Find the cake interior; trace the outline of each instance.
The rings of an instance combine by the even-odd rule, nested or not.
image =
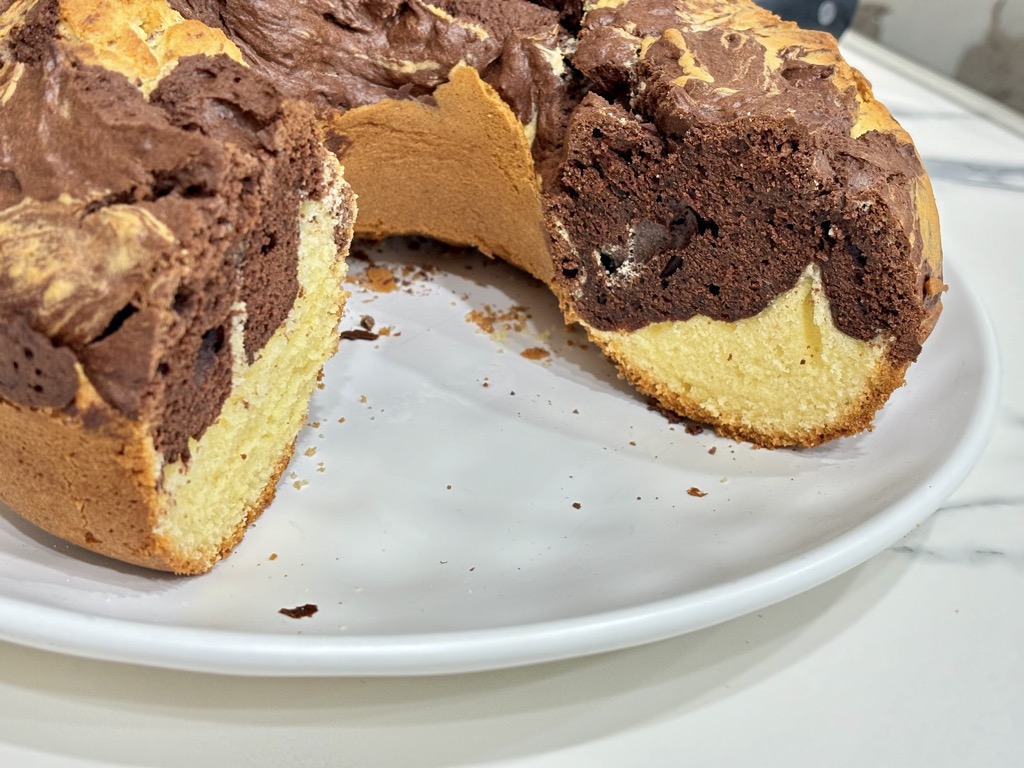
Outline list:
[[[756,315],[728,322],[697,315],[687,319],[652,323],[635,330],[602,330],[574,316],[574,303],[555,278],[548,245],[534,243],[542,200],[530,201],[526,193],[540,196],[540,186],[533,183],[528,145],[497,136],[491,126],[500,120],[465,121],[464,114],[499,115],[501,124],[519,126],[509,108],[470,70],[456,71],[452,83],[439,89],[435,106],[411,102],[387,102],[349,111],[328,130],[347,136],[352,144],[336,144],[361,203],[356,233],[376,238],[414,234],[479,248],[488,254],[500,256],[544,281],[558,296],[569,319],[576,319],[618,367],[622,376],[666,409],[715,425],[721,434],[770,446],[811,445],[863,430],[894,388],[901,384],[908,362],[895,361],[887,353],[888,338],[883,334],[869,340],[856,339],[837,330],[817,265],[808,265],[795,283]],[[458,148],[474,145],[490,163],[488,172],[467,172]],[[445,128],[462,121],[462,129],[454,140]],[[566,236],[554,218],[552,239]]]
[[[845,431],[858,431],[882,403],[869,393],[901,383],[903,370],[891,367],[881,339],[866,343],[840,333],[833,324],[817,266],[807,268],[795,287],[778,297],[767,309],[753,317],[727,323],[699,316],[683,321],[655,323],[625,336],[593,330],[591,335],[610,357],[620,362],[632,384],[671,408],[717,424],[720,433],[740,437],[756,436],[761,445],[815,444]],[[830,425],[830,433],[824,434],[820,425]]]
[[[332,157],[324,170],[328,194],[321,200],[304,200],[300,205],[298,264],[299,292],[290,312],[251,364],[247,363],[242,344],[241,324],[237,322],[230,340],[234,358],[233,387],[216,420],[198,440],[190,439],[188,460],[177,459],[161,468],[160,509],[153,532],[158,545],[183,572],[202,572],[227,553],[242,538],[245,528],[273,497],[276,485],[293,454],[295,437],[307,418],[309,403],[324,360],[337,350],[337,329],[346,296],[342,287],[346,271],[347,241],[339,252],[335,232],[344,230],[351,217],[347,201],[337,186],[340,170]],[[240,509],[236,516],[225,515],[225,509]]]

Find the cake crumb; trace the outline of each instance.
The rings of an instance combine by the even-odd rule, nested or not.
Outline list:
[[[308,603],[303,605],[292,608],[283,608],[279,609],[279,613],[294,619],[299,619],[309,617],[317,613],[319,609],[317,605]]]
[[[363,285],[371,291],[379,293],[389,293],[395,291],[398,287],[395,275],[389,267],[372,264],[366,271]]]
[[[316,446],[311,446],[305,450],[304,455],[308,457],[314,456],[317,452]]]
[[[572,505],[573,508],[578,510],[581,509],[581,505],[582,506],[580,502],[573,502]]]
[[[522,357],[532,360],[542,360],[550,357],[550,352],[540,347],[531,347],[524,350],[520,353]]]
[[[708,454],[711,455],[715,455],[717,452],[717,447],[715,446],[711,446],[708,450]]]
[[[690,487],[687,492],[690,496],[699,497],[703,497],[707,495],[707,492],[703,491],[696,487]]]
[[[275,552],[269,555],[268,560],[273,561],[277,559],[279,555]]]
[[[523,331],[530,316],[524,306],[515,305],[504,311],[497,310],[490,305],[485,305],[483,310],[473,310],[466,314],[466,320],[475,324],[484,332],[490,335],[504,336],[511,331],[519,332]]]
[[[300,480],[295,480],[292,484],[296,490],[300,490],[309,484],[307,480],[299,479]]]

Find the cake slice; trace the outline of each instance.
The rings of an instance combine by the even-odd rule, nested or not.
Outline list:
[[[337,325],[344,302],[344,260],[352,230],[355,203],[334,156],[326,151],[311,108],[284,98],[272,83],[243,64],[238,49],[220,33],[171,11],[164,1],[28,0],[0,5],[0,375],[0,499],[30,521],[64,539],[130,563],[181,573],[205,572],[238,542],[248,525],[273,498],[276,482],[290,459],[323,363],[337,349]]]

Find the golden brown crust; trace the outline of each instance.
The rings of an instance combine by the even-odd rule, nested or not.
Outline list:
[[[873,419],[895,390],[905,384],[905,373],[910,364],[894,365],[890,359],[884,359],[871,376],[871,384],[862,391],[856,402],[835,419],[828,422],[810,422],[802,429],[768,429],[743,421],[734,414],[727,416],[710,412],[703,403],[689,398],[685,392],[666,388],[662,380],[648,376],[644,371],[631,368],[625,362],[619,365],[620,375],[640,392],[655,399],[660,407],[700,423],[714,424],[717,434],[740,441],[746,441],[765,448],[812,448],[841,437],[846,437],[873,430]],[[609,356],[614,358],[614,353],[606,351]]]
[[[81,374],[74,415],[43,409],[32,409],[0,401],[0,487],[3,501],[39,527],[67,541],[127,562],[153,568],[174,570],[151,533],[158,507],[153,468],[157,459],[141,426],[120,416],[100,399]],[[84,420],[101,422],[101,426],[86,426]]]

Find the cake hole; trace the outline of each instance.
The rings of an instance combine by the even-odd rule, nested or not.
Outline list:
[[[215,364],[219,354],[223,350],[226,336],[223,328],[218,326],[209,330],[203,334],[197,357],[194,379],[197,387],[201,387],[202,383],[209,371]]]
[[[194,304],[194,294],[189,288],[182,286],[176,292],[172,306],[173,311],[179,315],[183,315],[190,312]]]
[[[709,231],[714,239],[719,237],[719,226],[714,220],[706,219],[695,213],[697,221],[697,233],[702,235]]]
[[[823,221],[820,226],[823,244],[829,246],[834,246],[837,241],[832,223],[829,221]]]
[[[614,275],[622,265],[623,260],[619,259],[613,255],[605,252],[600,252],[599,257],[600,263],[601,265],[609,275]]]
[[[667,281],[667,278],[671,277],[683,264],[683,256],[678,253],[673,253],[662,270],[660,276],[663,281]],[[663,287],[667,287],[667,283],[663,283]]]
[[[720,286],[713,284],[709,284],[707,287],[709,293],[714,296],[718,296],[720,293]]]
[[[123,327],[124,323],[131,317],[138,312],[138,308],[129,303],[123,307],[115,314],[102,333],[94,339],[91,343],[99,342],[111,336]]]
[[[845,246],[846,253],[851,257],[855,266],[862,269],[867,267],[868,259],[857,245],[849,241]]]
[[[592,128],[592,137],[596,139],[600,139],[604,137],[603,131],[599,128]]]

